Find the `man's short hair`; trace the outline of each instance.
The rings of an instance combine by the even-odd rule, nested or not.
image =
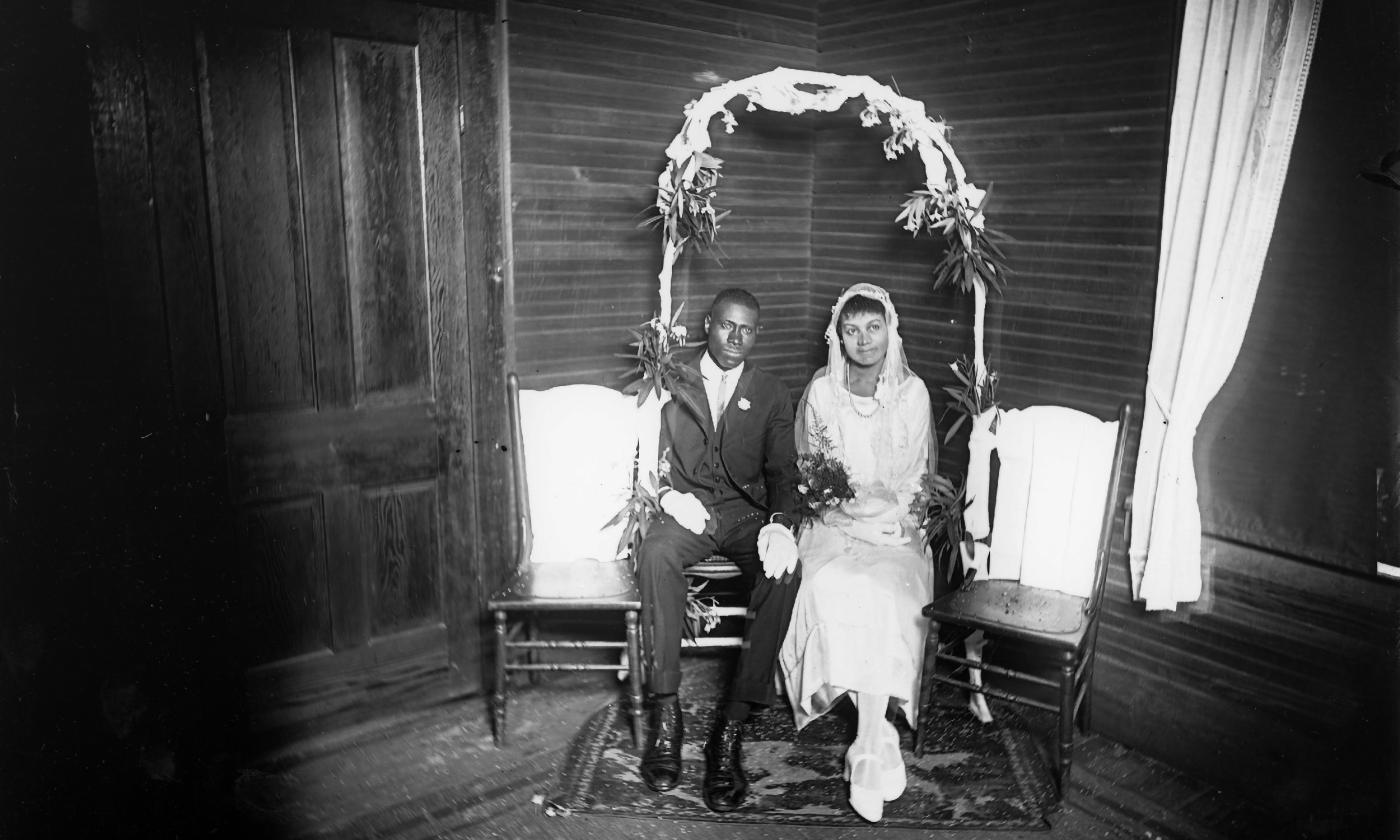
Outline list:
[[[746,290],[741,288],[728,288],[719,292],[715,297],[709,310],[712,314],[724,304],[736,304],[751,309],[756,313],[760,313],[760,306],[756,297]]]

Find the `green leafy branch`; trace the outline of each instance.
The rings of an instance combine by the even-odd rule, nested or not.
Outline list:
[[[694,388],[702,386],[702,380],[697,370],[686,363],[682,353],[700,347],[705,342],[688,340],[688,331],[679,322],[684,306],[682,302],[668,323],[661,320],[659,316],[628,330],[634,340],[628,344],[634,348],[633,352],[614,354],[636,362],[624,375],[635,378],[621,389],[626,393],[637,395],[639,407],[650,393],[660,399],[663,391],[668,392],[698,415],[704,417],[702,409],[693,396]]]
[[[951,411],[957,415],[944,437],[944,444],[948,443],[962,426],[972,418],[996,406],[996,387],[999,377],[995,371],[988,371],[981,388],[977,387],[972,362],[965,356],[961,356],[949,365],[958,381],[958,385],[942,387],[950,398],[942,415],[945,419]]]
[[[720,618],[716,613],[718,599],[713,596],[704,596],[700,594],[707,584],[709,580],[701,579],[687,586],[687,597],[685,611],[685,621],[681,624],[684,638],[694,641],[700,633],[708,633],[718,625]]]
[[[937,474],[925,474],[922,478],[920,491],[911,504],[911,513],[917,517],[925,548],[930,551],[936,568],[945,581],[952,582],[960,555],[958,547],[968,542],[969,552],[971,547],[963,526],[966,485],[965,479],[956,486],[950,478]]]
[[[688,183],[685,177],[687,167],[675,161],[670,163],[658,191],[658,198],[654,205],[655,212],[638,225],[644,228],[660,228],[668,241],[681,250],[688,246],[697,249],[713,247],[720,221],[729,214],[729,210],[717,211],[715,204],[722,160],[703,151],[695,151],[689,161],[694,164],[694,174]]]
[[[658,498],[651,488],[657,486],[655,474],[648,471],[647,481],[642,481],[640,469],[634,471],[632,493],[619,511],[609,521],[603,529],[625,522],[617,547],[615,556],[627,556],[632,559],[635,566],[635,556],[645,538],[651,521],[661,510]]]
[[[977,197],[961,194],[950,182],[947,189],[935,191],[923,189],[909,193],[896,220],[916,237],[920,231],[944,237],[949,247],[933,271],[933,289],[952,286],[966,293],[971,291],[979,279],[986,287],[999,291],[1004,288],[1006,275],[1011,272],[1004,253],[996,243],[1014,241],[1009,236],[986,227],[983,221],[991,193],[991,186]]]

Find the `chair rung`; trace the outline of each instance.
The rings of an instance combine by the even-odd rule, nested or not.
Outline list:
[[[544,640],[542,641],[507,641],[504,646],[509,650],[514,649],[621,649],[627,647],[627,643],[619,641],[589,641],[567,640]]]
[[[604,671],[619,671],[619,666],[617,662],[610,663],[548,663],[524,664],[506,663],[502,668],[507,671],[587,671],[591,670]]]
[[[737,647],[742,645],[743,641],[742,637],[710,636],[702,636],[695,639],[682,639],[682,647],[697,647],[701,648],[710,647]]]
[[[1012,670],[983,661],[979,662],[939,652],[934,655],[935,661],[942,660],[957,662],[968,668],[977,668],[986,672],[1011,677],[1028,682],[1053,688],[1059,688],[1059,682],[1018,671]]]
[[[1059,712],[1059,706],[1034,699],[1018,695],[987,685],[975,686],[968,682],[949,678],[938,674],[932,674],[927,677],[937,682],[981,693],[988,696],[1053,712]]]

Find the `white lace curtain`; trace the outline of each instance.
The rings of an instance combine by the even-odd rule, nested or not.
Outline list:
[[[1201,595],[1201,525],[1193,460],[1194,437],[1201,418],[1235,363],[1252,308],[1286,172],[1322,0],[1187,0],[1185,11],[1168,150],[1161,254],[1141,442],[1137,461],[1130,551],[1133,591],[1149,610],[1172,609]]]

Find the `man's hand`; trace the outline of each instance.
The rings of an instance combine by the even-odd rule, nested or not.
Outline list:
[[[799,559],[796,541],[791,531],[782,524],[773,523],[764,526],[758,533],[757,546],[760,559],[766,577],[776,579],[791,574],[796,568]]]
[[[660,498],[659,503],[662,510],[671,516],[683,527],[697,535],[704,532],[705,524],[710,518],[710,514],[699,499],[692,494],[669,489]]]

